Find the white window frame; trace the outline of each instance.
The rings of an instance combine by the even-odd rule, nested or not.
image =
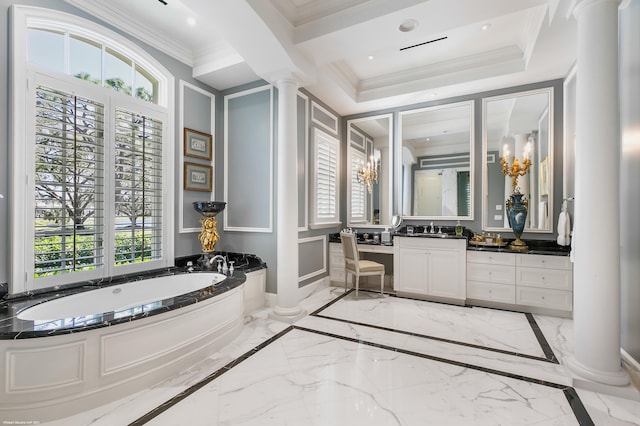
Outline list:
[[[313,147],[312,152],[311,201],[311,219],[310,228],[315,229],[333,227],[341,224],[340,215],[340,174],[341,168],[340,143],[337,138],[320,129],[313,127],[312,142]],[[318,150],[321,145],[325,145],[335,150],[336,156],[336,174],[334,183],[335,205],[335,211],[333,216],[324,218],[318,217]]]
[[[143,50],[120,35],[95,23],[76,16],[48,9],[27,6],[13,5],[10,9],[11,28],[10,97],[9,133],[10,158],[9,171],[11,195],[9,216],[11,256],[10,261],[10,293],[15,294],[57,285],[83,281],[87,277],[95,278],[96,271],[79,272],[37,280],[33,276],[34,264],[33,197],[35,185],[34,144],[35,90],[39,82],[56,84],[55,88],[65,89],[70,92],[81,91],[96,100],[106,99],[105,110],[115,110],[115,106],[154,113],[154,117],[162,120],[167,143],[163,144],[163,223],[162,238],[163,254],[160,260],[114,267],[112,259],[105,259],[105,266],[100,275],[105,276],[127,273],[132,273],[172,265],[174,261],[174,193],[173,189],[174,177],[173,158],[174,110],[174,78],[166,68]],[[99,41],[109,41],[109,46],[124,54],[136,58],[136,62],[158,78],[158,105],[146,102],[79,79],[30,66],[27,62],[26,44],[28,27],[57,27]],[[105,216],[105,229],[113,224],[114,219],[107,209]],[[105,141],[113,123],[108,116],[105,121]],[[109,148],[105,153],[105,165],[109,165],[113,155]],[[105,248],[113,242],[105,241]],[[107,99],[118,99],[115,103]]]

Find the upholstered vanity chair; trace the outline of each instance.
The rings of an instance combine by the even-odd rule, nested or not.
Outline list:
[[[360,276],[370,276],[379,275],[381,282],[381,294],[383,294],[385,270],[384,265],[379,263],[367,260],[360,260],[357,245],[356,234],[347,232],[341,232],[340,234],[343,251],[343,255],[345,260],[345,290],[346,292],[348,279],[355,275],[355,280],[356,298],[358,294],[359,282]]]

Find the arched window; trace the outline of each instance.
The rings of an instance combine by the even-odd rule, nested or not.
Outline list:
[[[11,292],[15,293],[164,266],[173,263],[172,220],[173,191],[166,188],[172,182],[173,169],[171,160],[173,79],[168,71],[137,46],[117,34],[84,19],[52,10],[12,5],[13,38],[12,72],[12,109],[26,111],[25,115],[13,114],[11,137],[12,155],[12,257]]]

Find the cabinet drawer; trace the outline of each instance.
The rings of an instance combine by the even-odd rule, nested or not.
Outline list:
[[[467,251],[467,262],[476,263],[490,264],[497,265],[506,265],[515,266],[515,254],[511,253],[483,252],[471,251]]]
[[[514,284],[515,282],[515,268],[512,266],[494,265],[474,263],[467,263],[467,280],[472,281],[482,281],[495,283]]]
[[[340,253],[341,256],[343,252],[341,243],[329,243],[329,252],[333,254],[334,253]]]
[[[516,286],[516,304],[525,305],[568,311],[572,311],[572,292],[568,291],[548,289],[544,289],[524,286]]]
[[[556,269],[571,270],[572,268],[569,256],[566,256],[532,255],[526,254],[516,254],[516,265],[519,266]]]
[[[500,284],[475,281],[467,281],[467,298],[471,299],[491,301],[515,304],[515,285]]]
[[[532,287],[544,288],[562,290],[572,290],[572,271],[566,270],[539,268],[518,267],[516,269],[516,284]]]
[[[449,238],[451,239],[443,238],[415,237],[394,237],[394,246],[397,244],[400,248],[421,249],[428,249],[447,250],[458,251],[456,250],[466,251],[466,239]]]

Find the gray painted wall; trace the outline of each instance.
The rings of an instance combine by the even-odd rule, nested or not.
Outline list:
[[[199,220],[203,217],[194,210],[192,202],[211,199],[211,194],[197,191],[185,191],[180,188],[176,188],[176,206],[175,210],[176,228],[175,250],[177,257],[200,252],[201,246],[197,237],[199,232],[189,232],[179,233],[179,210],[182,210],[184,228],[201,228]],[[213,131],[211,120],[212,112],[211,101],[209,97],[189,87],[184,87],[183,119],[184,127],[212,135]],[[179,160],[184,154],[184,145],[176,139],[175,148],[176,157],[175,168],[175,182],[179,181],[178,177],[184,173]],[[211,161],[189,157],[185,157],[183,161],[206,165],[212,165]],[[183,196],[183,203],[179,204],[178,192],[182,190]],[[220,142],[212,138],[213,147]],[[216,102],[220,101],[216,96]],[[184,129],[178,129],[180,133]],[[214,186],[218,183],[214,180]]]
[[[640,360],[640,290],[640,222],[637,217],[640,210],[640,128],[640,52],[637,47],[640,39],[640,0],[631,0],[628,7],[622,10],[620,17],[620,52],[621,134],[622,138],[621,161],[621,277],[621,339],[622,347],[636,360]]]
[[[256,227],[264,224],[269,202],[268,196],[269,169],[268,154],[264,152],[270,130],[268,102],[260,94],[269,94],[267,91],[234,98],[229,104],[229,146],[236,151],[229,152],[229,194],[227,210],[221,214],[233,214],[234,218],[231,222],[234,226]],[[275,92],[273,122],[274,141],[273,154],[274,191],[273,206],[273,231],[269,233],[226,230],[219,226],[220,240],[216,247],[219,250],[252,253],[261,257],[268,264],[267,277],[267,292],[275,293],[277,286],[276,266],[278,261],[276,249],[277,237],[277,149],[277,88]],[[322,268],[322,259],[328,259],[328,253],[322,251],[324,245],[314,242],[300,245],[299,273],[301,277]],[[265,85],[264,80],[224,91],[218,104],[216,137],[218,141],[223,141],[224,134],[222,122],[224,115],[224,97]],[[305,104],[298,97],[298,153],[299,163],[304,162],[304,135],[310,136],[313,125],[305,121]],[[224,175],[222,171],[224,154],[222,142],[216,144],[216,198],[223,201]],[[303,191],[305,184],[303,175],[299,175],[299,191],[298,214],[300,226],[304,215]],[[336,229],[299,231],[299,238],[322,236],[338,230]],[[310,284],[328,275],[328,270],[301,282],[300,287]],[[307,110],[311,107],[311,100],[320,102],[308,92],[301,90],[309,99]],[[232,208],[232,204],[236,204],[237,209]]]

